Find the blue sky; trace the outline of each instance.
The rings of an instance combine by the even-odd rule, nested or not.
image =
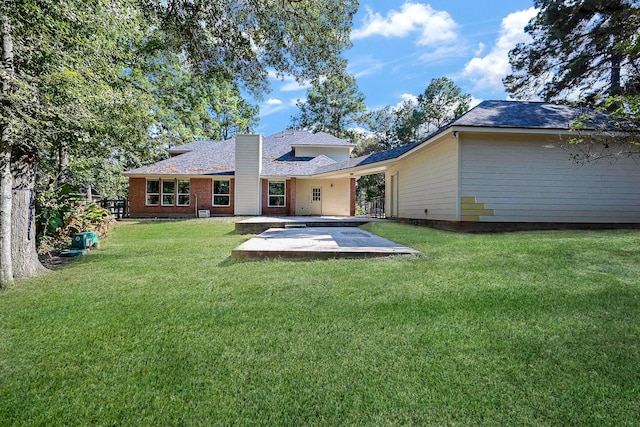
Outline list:
[[[501,80],[510,70],[507,53],[519,42],[529,40],[523,30],[525,25],[536,14],[532,0],[433,0],[428,2],[387,0],[360,0],[360,8],[353,21],[352,39],[353,47],[344,53],[349,62],[348,71],[356,77],[359,89],[365,95],[368,108],[375,109],[389,105],[394,106],[424,91],[432,79],[445,76],[451,78],[464,92],[472,95],[475,103],[488,99],[507,99]],[[274,75],[271,79],[271,91],[260,104],[260,123],[256,131],[267,136],[286,128],[290,123],[290,118],[298,112],[295,102],[305,97],[308,86],[298,84],[292,79],[278,80]]]

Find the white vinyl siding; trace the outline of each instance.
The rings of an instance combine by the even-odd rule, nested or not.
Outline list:
[[[397,186],[398,190],[397,199],[398,217],[405,218],[443,220],[457,220],[458,182],[458,172],[457,163],[458,159],[457,140],[446,137],[400,161],[397,166],[387,174],[386,203],[391,203],[392,199],[391,194],[390,176],[397,172]],[[389,206],[386,213],[391,214]]]
[[[262,165],[262,137],[259,135],[236,135],[235,162],[235,185],[234,210],[236,215],[259,215],[262,213],[261,206],[261,182],[260,177]]]
[[[578,165],[571,158],[569,152],[559,147],[559,141],[548,137],[478,137],[464,137],[461,146],[461,197],[475,197],[477,203],[483,203],[485,209],[493,210],[493,216],[481,216],[480,221],[528,222],[609,223],[640,222],[640,167],[633,160],[621,159],[614,163],[608,160]]]
[[[350,157],[350,147],[314,147],[296,146],[295,149],[295,155],[298,157],[316,157],[322,155],[326,156],[338,162],[348,160]]]

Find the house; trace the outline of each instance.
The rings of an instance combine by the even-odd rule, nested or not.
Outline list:
[[[572,122],[586,111],[581,108],[538,102],[502,101],[485,101],[422,141],[387,151],[322,167],[316,173],[317,178],[356,176],[383,171],[386,179],[385,209],[387,216],[435,226],[458,229],[483,229],[487,230],[540,227],[545,228],[560,224],[578,225],[619,224],[636,225],[640,223],[640,162],[636,159],[621,156],[580,164],[572,156],[578,148],[569,141],[577,135],[569,130]]]
[[[222,141],[198,141],[169,150],[170,158],[151,165],[135,169],[124,173],[129,177],[130,213],[133,217],[150,217],[194,216],[199,213],[207,215],[322,215],[353,216],[355,212],[355,177],[347,174],[339,178],[330,176],[320,178],[313,176],[318,168],[348,160],[355,145],[322,132],[314,134],[298,130],[287,130],[267,137],[259,135],[236,135],[233,139]]]
[[[195,214],[200,209],[223,215],[355,215],[355,178],[374,173],[385,173],[385,216],[412,222],[457,229],[486,229],[547,227],[563,224],[579,225],[640,224],[640,164],[636,159],[623,157],[579,164],[573,158],[570,125],[585,111],[579,108],[540,102],[503,101],[485,101],[425,139],[412,144],[358,158],[349,158],[353,145],[324,133],[312,134],[301,131],[286,131],[264,138],[257,135],[239,135],[228,141],[201,141],[172,150],[173,157],[150,166],[129,171],[131,215]]]

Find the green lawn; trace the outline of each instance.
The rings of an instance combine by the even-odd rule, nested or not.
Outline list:
[[[563,231],[481,235],[459,234],[390,223],[368,225],[367,230],[420,250],[423,256],[358,260],[233,262],[229,251],[249,237],[235,234],[232,221],[196,220],[183,222],[120,224],[102,247],[50,274],[24,282],[0,293],[0,425],[329,425],[640,425],[640,231]]]

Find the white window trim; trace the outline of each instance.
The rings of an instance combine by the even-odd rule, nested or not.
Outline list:
[[[161,180],[160,190],[161,190],[160,198],[161,206],[175,206],[177,201],[176,198],[176,194],[177,188],[175,179],[171,180]],[[173,203],[165,203],[164,200],[165,193],[164,190],[164,183],[167,182],[173,182],[173,193],[172,191],[173,198]],[[168,195],[172,193],[166,193]]]
[[[267,199],[268,207],[279,208],[285,208],[287,203],[286,198],[287,193],[286,188],[286,180],[270,180],[268,181],[267,190]],[[270,187],[269,183],[276,183],[276,182],[285,184],[284,185],[284,194],[282,195],[271,195],[269,192]],[[271,197],[282,197],[284,201],[285,202],[281,205],[271,205],[270,200],[271,202]]]
[[[190,189],[191,191],[190,179],[177,179],[175,185],[175,190],[176,194],[175,198],[176,206],[190,206]],[[189,193],[180,193],[179,190],[180,186],[179,185],[180,181],[184,181],[188,182],[189,188]],[[180,196],[186,196],[184,195],[188,196],[187,200],[189,201],[185,204],[183,204],[179,203],[180,199]]]
[[[231,204],[231,188],[230,183],[231,185],[231,180],[227,179],[214,179],[212,183],[212,206],[215,207],[229,207]],[[216,181],[221,182],[226,181],[228,184],[229,189],[229,193],[227,194],[221,194],[215,193],[215,183]],[[215,200],[216,196],[223,196],[228,198],[228,203],[223,205],[224,204],[215,204]]]
[[[161,201],[160,196],[161,192],[161,180],[159,179],[147,179],[149,178],[145,179],[145,206],[159,206]],[[148,190],[148,182],[151,181],[157,181],[158,183],[158,193],[149,193]],[[158,203],[154,204],[149,203],[149,195],[157,195],[158,197]]]

